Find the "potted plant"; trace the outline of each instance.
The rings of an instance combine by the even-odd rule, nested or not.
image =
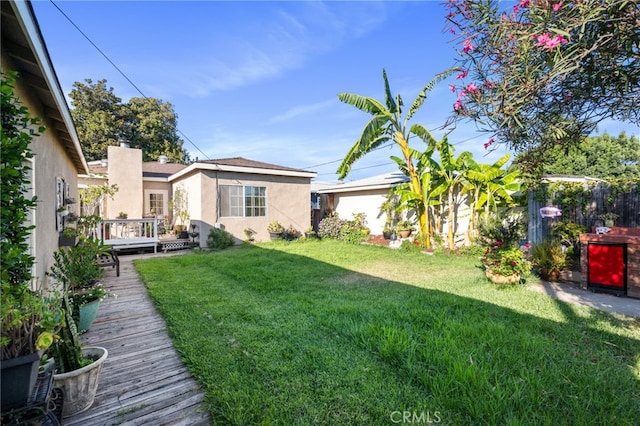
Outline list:
[[[289,226],[284,232],[282,236],[286,241],[292,241],[298,238],[300,234],[299,233],[297,229],[291,225],[289,225]]]
[[[61,310],[55,295],[47,295],[43,292],[30,290],[27,282],[22,285],[11,284],[3,280],[1,303],[0,309],[2,313],[1,366],[1,404],[4,411],[26,405],[37,379],[38,369],[43,353],[53,342],[62,323]]]
[[[560,241],[556,240],[545,240],[540,243],[532,245],[532,259],[542,279],[553,282],[558,281],[562,271],[567,265],[567,255]]]
[[[398,221],[398,216],[397,209],[399,204],[397,196],[391,191],[389,191],[386,197],[384,202],[380,205],[380,211],[385,214],[385,224],[383,228],[383,237],[386,239],[390,239],[392,234],[394,233],[394,222]]]
[[[83,239],[75,246],[54,252],[54,263],[51,268],[49,275],[66,284],[66,294],[70,298],[72,309],[72,317],[80,333],[88,330],[96,316],[100,301],[109,294],[102,283],[98,282],[105,272],[98,264],[98,257],[108,253],[106,247],[99,241],[91,239]]]
[[[59,234],[58,247],[72,246],[76,246],[78,239],[78,232],[76,228],[70,227],[65,227],[63,231]]]
[[[309,239],[318,237],[313,227],[311,225],[305,232],[305,238]]]
[[[404,219],[399,221],[396,226],[396,230],[398,234],[401,238],[406,238],[410,236],[414,228],[413,225],[412,221],[407,219]]]
[[[390,240],[393,233],[393,228],[388,224],[386,224],[383,229],[383,236],[385,240]]]
[[[59,299],[45,289],[33,288],[31,272],[35,259],[29,253],[29,237],[32,227],[24,221],[36,206],[36,197],[29,197],[26,192],[31,183],[28,177],[30,159],[33,155],[29,147],[33,137],[44,130],[39,119],[31,117],[27,109],[13,93],[14,73],[2,73],[1,107],[2,111],[1,142],[1,180],[0,222],[2,230],[0,248],[1,279],[0,284],[0,380],[1,384],[0,403],[3,411],[23,406],[29,398],[36,382],[40,360],[43,352],[54,340],[62,321]]]
[[[119,211],[117,218],[120,219],[126,219],[128,218],[128,214],[122,211],[120,213]]]
[[[274,220],[268,225],[267,229],[270,235],[271,239],[272,240],[276,240],[280,238],[284,232],[284,228],[277,220]]]
[[[190,218],[190,214],[188,208],[188,193],[184,186],[185,185],[178,185],[174,191],[173,198],[169,202],[169,207],[173,210],[176,220],[176,224],[174,224],[174,232],[179,233],[185,231],[187,228],[187,222]]]
[[[524,251],[518,247],[506,246],[500,241],[497,241],[485,250],[483,257],[481,258],[487,278],[494,283],[501,284],[511,284],[519,282],[523,276],[528,274],[531,270],[531,262],[527,259]]]
[[[256,231],[251,228],[245,228],[243,232],[244,232],[246,239],[247,242],[253,242],[255,239],[254,235],[256,234]]]
[[[56,361],[57,372],[54,376],[54,386],[63,389],[63,417],[67,417],[86,410],[92,405],[96,392],[101,368],[108,355],[106,348],[96,347],[82,348],[78,334],[78,323],[82,304],[104,296],[107,292],[102,285],[96,283],[102,272],[95,262],[101,249],[100,243],[92,240],[85,240],[76,246],[55,252],[53,265],[50,274],[62,285],[62,308],[64,312],[64,323],[60,331],[60,338],[50,347],[50,352]]]
[[[608,212],[601,214],[597,217],[604,222],[604,226],[609,227],[613,227],[619,216],[618,214],[611,212]]]

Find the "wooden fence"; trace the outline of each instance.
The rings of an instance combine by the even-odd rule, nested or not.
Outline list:
[[[564,204],[553,200],[563,199],[562,195],[558,198],[557,193],[547,193],[546,200],[541,201],[532,190],[528,192],[528,238],[530,243],[537,243],[550,236],[550,226],[557,221],[571,222],[583,225],[589,230],[594,226],[603,226],[603,221],[597,217],[601,214],[609,212],[619,215],[615,225],[621,227],[640,227],[640,183],[632,185],[624,192],[620,192],[613,187],[606,184],[599,183],[585,188],[585,191],[574,198],[564,198]],[[540,209],[548,206],[556,207],[562,209],[562,216],[554,218],[541,218]]]

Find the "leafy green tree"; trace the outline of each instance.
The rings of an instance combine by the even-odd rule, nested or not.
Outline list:
[[[171,104],[154,98],[133,98],[126,104],[113,92],[113,87],[107,87],[105,78],[95,83],[90,79],[85,79],[85,83],[75,82],[70,93],[72,109],[72,115],[85,156],[89,160],[96,160],[106,158],[108,146],[118,145],[121,140],[127,141],[131,147],[142,149],[144,161],[152,161],[157,159],[159,155],[166,155],[171,162],[186,163],[189,159],[188,153],[183,147],[183,140],[177,136],[177,116]]]
[[[428,129],[419,124],[414,124],[408,129],[408,122],[424,103],[428,93],[435,84],[448,76],[450,72],[445,72],[438,75],[433,79],[420,91],[403,120],[402,113],[403,102],[400,95],[393,96],[389,86],[386,71],[382,70],[385,89],[385,104],[372,98],[350,93],[342,93],[338,95],[339,100],[373,116],[365,126],[361,135],[348,152],[338,169],[338,174],[341,179],[347,176],[353,163],[381,145],[391,141],[399,147],[404,161],[405,172],[409,178],[409,187],[415,198],[419,200],[423,196],[422,186],[417,172],[409,143],[410,136],[414,135],[426,142],[434,140]],[[428,212],[423,203],[416,203],[419,220],[420,232],[424,235],[430,235],[429,227]],[[430,243],[427,237],[428,248]]]
[[[177,116],[173,109],[173,105],[154,98],[141,98],[137,97],[130,99],[129,103],[124,106],[128,114],[128,128],[130,132],[126,138],[133,147],[140,148],[143,153],[143,161],[155,161],[159,155],[166,155],[169,162],[183,163],[189,159],[188,154],[183,148],[183,141],[177,136]]]
[[[471,119],[494,136],[488,143],[502,142],[522,152],[535,147],[581,141],[602,119],[609,118],[640,124],[640,32],[638,26],[640,11],[637,1],[623,0],[542,1],[522,0],[511,8],[505,9],[504,4],[496,0],[449,0],[447,18],[450,30],[460,44],[458,83],[450,88],[459,96],[454,105],[455,113],[451,120]],[[528,157],[539,161],[542,157]]]
[[[2,72],[0,83],[0,111],[1,115],[0,130],[1,148],[0,165],[1,184],[0,197],[0,266],[0,357],[3,361],[45,349],[53,342],[55,333],[60,323],[60,317],[55,305],[44,300],[41,292],[31,290],[31,269],[36,259],[29,253],[29,236],[34,227],[28,223],[28,214],[37,207],[37,198],[28,195],[28,188],[32,183],[29,178],[29,159],[34,157],[30,147],[33,138],[45,131],[40,119],[31,115],[28,109],[15,94],[14,87],[18,77],[15,71]]]
[[[577,145],[568,147],[556,146],[546,151],[546,160],[543,165],[543,172],[549,174],[568,174],[606,179],[614,178],[621,178],[640,179],[640,142],[636,136],[629,137],[623,132],[616,138],[607,134],[589,138]]]
[[[459,202],[457,202],[455,194],[457,190],[464,192],[469,184],[466,181],[466,173],[469,167],[469,162],[472,157],[471,153],[467,151],[463,152],[455,158],[453,145],[449,143],[445,135],[442,140],[438,142],[436,146],[440,159],[435,165],[433,172],[441,193],[446,193],[447,199],[446,205],[447,217],[447,246],[449,250],[455,250],[455,244],[454,238],[456,222],[456,213]]]
[[[37,205],[37,198],[26,196],[27,189],[31,184],[28,177],[30,166],[26,160],[33,157],[30,145],[33,138],[45,131],[40,119],[32,116],[28,110],[14,93],[14,87],[17,77],[16,72],[3,72],[1,84],[1,161],[1,194],[0,247],[2,270],[2,287],[20,285],[31,280],[31,268],[35,259],[29,254],[29,237],[33,226],[28,225],[28,215]]]
[[[491,209],[495,213],[499,205],[513,205],[515,202],[512,195],[521,189],[520,173],[518,169],[507,170],[502,168],[510,158],[510,154],[506,154],[492,164],[481,164],[477,163],[470,158],[468,160],[468,168],[465,173],[468,184],[465,189],[469,195],[471,215],[468,231],[468,236],[471,241],[475,240],[478,236],[479,212],[484,209],[484,221],[488,220]]]
[[[107,88],[105,79],[101,80],[94,84],[91,79],[86,79],[86,84],[75,82],[70,95],[72,108],[71,113],[84,154],[87,160],[98,160],[106,157],[107,151],[107,146],[119,144],[119,140],[123,137],[123,130],[125,122],[125,114],[121,99],[115,95],[111,87]]]

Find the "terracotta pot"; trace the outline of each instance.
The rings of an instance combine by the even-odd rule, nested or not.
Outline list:
[[[492,282],[496,284],[514,284],[520,281],[520,274],[515,274],[507,276],[493,273],[490,269],[485,269],[485,273],[488,279]]]
[[[399,230],[398,232],[400,237],[402,238],[406,238],[410,236],[412,232],[412,230]]]
[[[555,282],[559,281],[560,275],[560,271],[556,270],[550,270],[552,271],[545,270],[541,270],[540,272],[541,278],[547,281],[551,282]]]

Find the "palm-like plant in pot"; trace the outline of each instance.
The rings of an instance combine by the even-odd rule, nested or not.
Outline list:
[[[54,263],[49,274],[54,277],[62,287],[62,304],[65,320],[60,332],[60,337],[52,346],[50,351],[56,361],[57,372],[54,376],[55,385],[64,391],[63,416],[67,417],[87,409],[92,405],[97,389],[100,372],[109,352],[103,347],[82,347],[78,333],[79,311],[84,301],[105,296],[106,292],[102,284],[96,282],[103,272],[96,264],[97,255],[103,250],[99,242],[88,239],[80,242],[77,246],[60,250],[54,254]]]
[[[567,265],[567,256],[562,244],[557,240],[544,240],[540,243],[534,244],[532,248],[532,256],[533,262],[541,277],[542,278],[548,281],[558,281],[561,272]]]
[[[414,230],[414,226],[412,221],[407,219],[404,219],[399,221],[396,226],[396,229],[399,235],[403,238],[410,236],[412,231]]]
[[[33,157],[29,147],[32,137],[45,130],[38,126],[39,120],[32,117],[13,92],[15,73],[3,73],[1,81],[1,107],[2,115],[1,138],[1,161],[0,244],[1,281],[0,286],[0,310],[1,398],[2,411],[19,407],[26,403],[36,382],[39,364],[42,353],[52,342],[61,323],[61,311],[53,294],[32,287],[31,269],[35,258],[29,254],[28,238],[33,227],[26,223],[30,211],[36,208],[36,199],[27,195],[26,188],[30,187],[28,159]]]

